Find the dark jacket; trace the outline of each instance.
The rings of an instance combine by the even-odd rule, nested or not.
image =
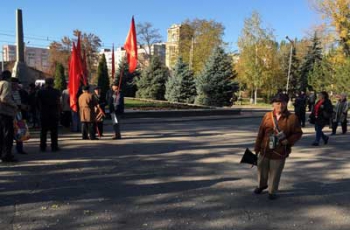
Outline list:
[[[330,121],[332,117],[333,110],[333,106],[330,100],[329,99],[325,99],[319,108],[318,114],[316,117],[316,106],[314,107],[312,112],[310,115],[310,121],[313,120],[315,124],[319,125],[320,126],[324,126],[329,125]],[[317,105],[318,101],[316,104]]]
[[[119,105],[115,106],[114,105],[115,95],[116,97],[115,93],[111,95],[108,102],[110,111],[110,113],[114,113],[113,112],[118,115],[123,114],[124,112],[124,97],[122,92],[120,90],[119,94],[120,93],[119,101]]]
[[[21,89],[20,88],[19,93],[21,100],[22,110],[21,108],[22,117],[23,119],[28,120],[29,116],[28,111],[29,113],[29,95],[26,90]]]
[[[37,101],[40,113],[41,120],[44,121],[53,121],[55,122],[59,120],[59,116],[61,111],[61,106],[60,99],[61,95],[60,91],[51,87],[46,87],[46,88],[39,90],[37,96]]]
[[[295,100],[294,106],[295,108],[295,113],[305,113],[306,109],[306,103],[307,99],[305,95],[302,95],[298,96]]]

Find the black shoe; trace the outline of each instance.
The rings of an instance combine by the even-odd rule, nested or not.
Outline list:
[[[327,145],[329,140],[329,137],[327,135],[324,141],[324,144]]]
[[[58,147],[55,147],[51,149],[52,152],[56,152],[62,150]]]
[[[14,163],[18,162],[18,159],[13,156],[5,158],[2,159],[3,164],[4,163]]]
[[[276,200],[278,197],[278,195],[276,194],[269,194],[268,197],[269,200]]]
[[[82,137],[82,140],[88,140],[90,139],[86,137]]]
[[[90,140],[99,140],[99,138],[93,137],[94,138],[90,138]]]
[[[263,191],[264,190],[268,188],[268,186],[264,186],[264,187],[259,188],[261,187],[255,188],[253,192],[256,194],[261,194]]]
[[[21,151],[17,152],[18,154],[27,155],[28,153],[24,151]]]
[[[122,139],[121,136],[122,135],[113,135],[112,139],[114,140],[118,139]]]
[[[319,146],[319,143],[315,142],[311,144],[313,145],[311,146]]]

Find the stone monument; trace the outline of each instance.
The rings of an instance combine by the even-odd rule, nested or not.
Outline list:
[[[28,86],[29,82],[28,83],[27,71],[28,73],[26,62],[25,64],[24,55],[24,44],[23,29],[22,10],[17,8],[16,13],[16,59],[17,57],[12,73],[12,77],[18,78],[22,85],[24,86]]]

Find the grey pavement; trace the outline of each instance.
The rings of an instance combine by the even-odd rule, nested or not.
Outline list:
[[[80,135],[64,132],[59,141],[62,151],[58,153],[47,152],[43,153],[38,152],[39,139],[35,137],[25,144],[25,150],[30,154],[25,156],[19,155],[20,163],[9,165],[0,164],[0,230],[15,229],[89,229],[119,229],[124,230],[153,229],[157,230],[170,229],[177,230],[194,229],[207,230],[240,229],[251,230],[262,229],[350,230],[350,174],[349,135],[332,136],[327,146],[314,147],[310,145],[314,137],[313,127],[309,126],[302,130],[305,134],[287,161],[280,185],[280,199],[273,201],[267,200],[267,194],[253,195],[252,191],[256,184],[256,169],[238,163],[246,147],[252,147],[261,118],[261,114],[246,113],[239,116],[219,116],[206,119],[194,117],[186,119],[127,119],[122,125],[123,140],[111,140],[112,132],[110,127],[106,126],[106,135],[101,140],[93,141],[81,140]]]

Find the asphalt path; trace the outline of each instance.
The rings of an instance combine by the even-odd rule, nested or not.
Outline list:
[[[287,161],[280,185],[280,198],[273,201],[267,200],[267,194],[253,195],[252,191],[256,185],[256,169],[238,163],[246,147],[252,148],[261,118],[247,116],[240,119],[229,117],[178,119],[165,119],[127,120],[122,125],[123,140],[112,140],[112,127],[106,127],[105,137],[95,141],[82,140],[80,135],[62,131],[58,142],[63,150],[57,153],[50,152],[42,153],[38,152],[39,140],[35,135],[25,146],[28,155],[15,155],[20,159],[20,163],[7,165],[0,164],[0,230],[15,229],[77,229],[81,230],[110,229],[132,230],[145,229],[161,230],[165,229],[182,230],[262,229],[350,230],[350,172],[349,135],[332,136],[328,145],[316,147],[311,146],[314,136],[314,131],[311,125],[303,129],[304,135]],[[325,131],[329,134],[330,130],[326,127]]]

